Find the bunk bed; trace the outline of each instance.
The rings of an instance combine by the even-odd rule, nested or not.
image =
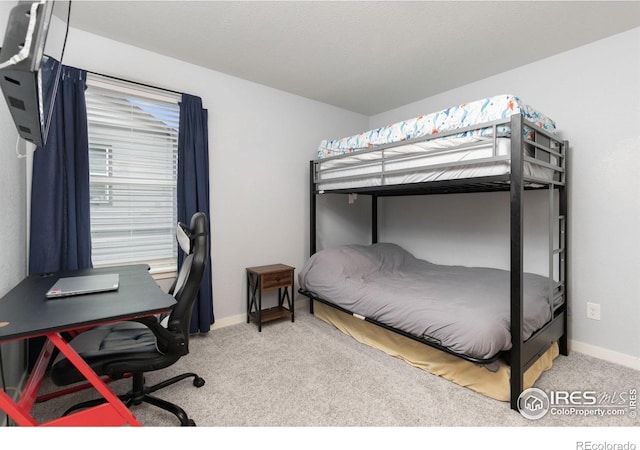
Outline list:
[[[499,362],[508,379],[508,399],[513,409],[517,409],[519,396],[526,386],[531,386],[539,374],[529,375],[529,369],[549,368],[554,351],[567,356],[567,191],[566,187],[568,142],[557,137],[554,121],[511,95],[501,95],[464,104],[341,139],[322,141],[318,149],[318,158],[310,162],[310,257],[299,274],[299,291],[310,299],[310,309],[314,314],[314,303],[350,318],[335,319],[334,325],[353,335],[357,332],[346,328],[364,323],[378,331],[367,331],[367,340],[389,339],[387,332],[429,347],[438,352],[491,373]],[[509,191],[510,221],[510,269],[506,271],[483,268],[442,267],[415,258],[405,250],[393,245],[378,243],[378,198],[407,195],[448,194]],[[317,251],[317,196],[325,193],[369,195],[371,199],[371,246],[345,246]],[[548,276],[524,273],[523,250],[523,198],[526,190],[543,190],[549,191],[548,256]],[[459,302],[458,311],[448,304],[449,317],[440,317],[436,304],[412,303],[420,290],[429,290],[429,302],[438,302],[438,291],[443,302],[464,292],[480,292],[489,284],[500,285],[499,291],[483,297],[486,310],[496,310],[490,296],[504,297],[501,321],[506,323],[506,343],[504,329],[499,333],[502,343],[490,344],[477,351],[478,330],[485,329],[494,334],[498,326],[490,322],[477,324],[492,315],[482,313],[482,307],[469,314],[467,303]],[[441,271],[447,271],[445,278],[455,281],[445,288],[425,283],[426,272],[438,272],[434,279],[442,279]],[[408,275],[417,271],[419,282],[408,289],[412,301],[399,301]],[[452,326],[461,322],[453,340],[434,331]],[[402,271],[402,283],[393,283],[398,271]],[[344,281],[350,277],[358,280],[355,287]],[[467,315],[473,319],[465,324],[459,317]],[[531,308],[541,314],[532,321]],[[371,285],[363,286],[362,280],[374,279]],[[536,285],[537,292],[531,294],[531,285]],[[336,314],[323,312],[328,317]]]

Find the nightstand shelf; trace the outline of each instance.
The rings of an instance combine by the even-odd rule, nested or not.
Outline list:
[[[250,267],[246,269],[247,279],[247,324],[253,319],[258,326],[258,330],[261,331],[263,323],[284,318],[290,318],[294,323],[294,272],[295,268],[282,264],[273,264],[264,266]],[[262,297],[263,291],[278,289],[278,306],[262,309]]]

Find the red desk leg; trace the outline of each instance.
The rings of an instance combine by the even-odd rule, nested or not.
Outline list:
[[[108,387],[104,380],[100,378],[58,333],[50,333],[46,342],[32,371],[20,398],[17,402],[0,389],[0,407],[18,426],[35,426],[39,425],[58,426],[115,426],[128,424],[135,426],[141,426],[141,424],[124,404]],[[93,387],[106,399],[108,403],[86,409],[40,425],[30,413],[47,366],[52,354],[54,344],[82,374]]]
[[[3,391],[0,391],[0,408],[8,414],[17,424],[22,426],[37,425],[37,423],[30,414],[31,409],[53,352],[54,346],[52,342],[47,339],[38,357],[17,403]]]
[[[119,398],[111,391],[107,385],[86,363],[60,335],[59,333],[50,333],[47,336],[64,355],[81,373],[96,389],[108,402],[113,410],[119,415],[122,420],[122,424],[127,424],[137,426],[141,426],[141,424]],[[91,408],[79,412],[69,416],[69,420],[65,422],[65,425],[86,425],[90,426],[100,422],[100,420],[94,421],[105,414],[104,410],[106,406],[102,405],[102,408]],[[78,420],[70,420],[74,418]]]
[[[29,412],[19,405],[7,394],[2,390],[0,390],[0,408],[11,418],[15,421],[15,423],[21,426],[34,426],[38,424],[29,413]]]

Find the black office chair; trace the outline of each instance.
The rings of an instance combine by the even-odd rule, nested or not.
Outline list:
[[[196,426],[181,407],[149,394],[192,376],[194,386],[201,387],[206,381],[194,373],[186,373],[152,386],[145,386],[144,373],[165,368],[173,364],[188,353],[189,331],[193,304],[199,290],[209,253],[208,219],[204,213],[198,212],[191,217],[190,227],[178,223],[177,238],[186,255],[171,292],[178,302],[166,318],[148,317],[96,327],[74,337],[70,343],[79,354],[99,376],[106,375],[115,380],[131,374],[133,381],[132,391],[118,397],[129,407],[145,402],[169,411],[178,417],[182,426]],[[52,379],[57,386],[64,386],[86,380],[64,356],[59,354],[49,371]],[[104,403],[103,398],[77,404],[66,411],[65,415],[76,410]]]

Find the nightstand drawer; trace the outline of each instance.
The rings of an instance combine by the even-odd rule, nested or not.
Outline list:
[[[287,270],[288,271],[275,272],[261,275],[261,289],[267,289],[288,286],[293,284],[293,271]]]

